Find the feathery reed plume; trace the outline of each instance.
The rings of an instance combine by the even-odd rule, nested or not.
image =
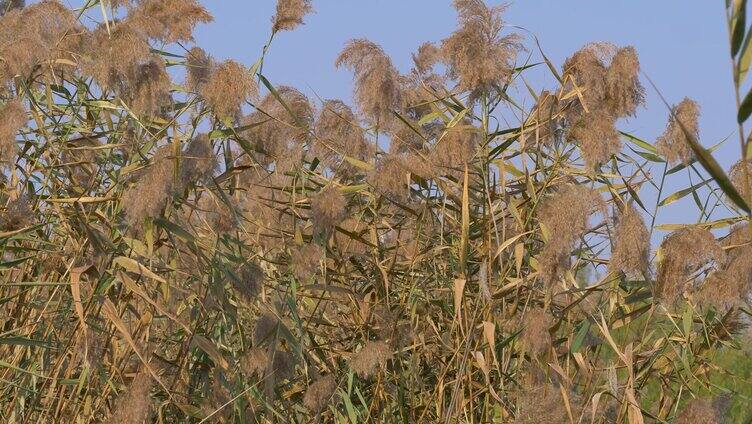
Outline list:
[[[726,308],[742,304],[746,299],[752,288],[752,244],[750,240],[750,230],[747,223],[742,223],[732,228],[728,236],[721,241],[721,246],[726,249],[727,258],[723,266],[709,275],[707,279],[701,284],[693,297],[699,304],[706,306],[714,306],[718,308]]]
[[[319,231],[327,232],[337,225],[339,225],[346,215],[346,210],[347,202],[341,191],[334,186],[330,185],[323,189],[311,199],[311,214],[314,225]]]
[[[600,111],[591,111],[589,114],[583,115],[581,119],[574,124],[568,135],[569,140],[576,140],[580,142],[580,147],[587,166],[594,169],[598,167],[620,152],[621,148],[621,144],[619,132],[615,129],[615,118],[607,113]]]
[[[212,59],[204,50],[199,47],[194,47],[187,52],[186,59],[187,77],[186,82],[187,88],[193,91],[197,92],[201,90],[205,84],[207,84],[212,73],[213,63]]]
[[[115,10],[121,7],[129,7],[133,5],[137,0],[107,0],[110,6]]]
[[[174,172],[175,160],[168,157],[174,147],[168,145],[157,151],[152,160],[152,164],[139,178],[135,185],[125,190],[122,196],[123,209],[125,212],[127,224],[131,227],[136,227],[143,224],[144,219],[158,217],[174,190]]]
[[[521,47],[518,34],[500,35],[505,26],[501,16],[506,6],[489,7],[481,0],[454,0],[453,4],[459,15],[459,27],[446,39],[442,42],[441,49],[443,60],[447,64],[450,76],[456,80],[460,89],[471,93],[471,101],[478,98],[481,93],[490,93],[493,88],[503,86],[512,75],[514,62]]]
[[[166,70],[164,60],[155,57],[145,63],[136,66],[135,73],[127,85],[119,90],[127,105],[138,115],[151,115],[157,112],[163,107],[168,106],[171,101],[169,90],[171,82]]]
[[[686,164],[692,159],[693,155],[689,142],[679,122],[683,125],[687,132],[695,137],[699,137],[699,124],[698,122],[700,110],[699,105],[693,100],[685,97],[679,104],[674,106],[672,110],[673,112],[669,119],[667,127],[663,134],[658,139],[656,145],[658,152],[666,158],[669,163],[676,163],[680,162]]]
[[[274,356],[271,361],[267,361],[268,363],[266,371],[267,378],[269,378],[275,381],[280,381],[292,378],[294,372],[295,362],[294,357],[289,352],[276,349],[270,353]]]
[[[615,229],[612,256],[609,265],[610,270],[623,272],[628,275],[637,274],[645,274],[648,270],[649,264],[650,242],[649,232],[644,222],[640,213],[632,204],[624,206]]]
[[[576,241],[587,232],[589,217],[603,207],[603,202],[598,192],[580,185],[568,184],[560,188],[547,199],[542,202],[538,211],[538,218],[540,222],[547,230],[548,238],[539,256],[542,278],[549,283],[554,281],[568,265],[570,255]]]
[[[277,0],[276,13],[272,19],[274,32],[281,31],[291,31],[304,23],[303,19],[305,15],[313,11],[311,0]]]
[[[15,99],[10,101],[4,105],[0,106],[0,160],[5,164],[14,161],[16,150],[16,135],[21,128],[27,123],[27,115],[23,105],[19,99]]]
[[[402,125],[396,131],[392,131],[390,135],[391,137],[389,149],[389,152],[393,154],[409,153],[421,150],[423,146],[425,138],[419,130],[413,129],[417,127],[416,122],[412,122],[413,128],[407,125]]]
[[[241,357],[239,364],[244,373],[248,375],[255,375],[259,377],[262,377],[267,364],[267,355],[266,350],[258,347],[253,347]]]
[[[290,269],[293,275],[301,282],[307,282],[318,273],[321,261],[325,258],[325,250],[320,246],[316,244],[306,244],[292,251],[290,261]]]
[[[254,346],[258,346],[269,343],[276,335],[280,322],[275,316],[270,313],[265,313],[256,320],[253,332],[253,338],[252,338]]]
[[[366,39],[356,39],[348,42],[335,61],[335,67],[346,67],[354,73],[355,89],[355,99],[361,111],[372,124],[382,128],[389,128],[393,119],[392,111],[398,108],[401,102],[399,78],[399,73],[393,65],[391,60],[384,52],[380,46]]]
[[[420,45],[417,52],[412,55],[416,70],[423,75],[429,73],[435,64],[439,62],[441,58],[441,50],[433,43],[427,42]]]
[[[560,112],[560,103],[558,97],[553,93],[543,90],[538,97],[538,102],[531,115],[535,120],[537,124],[536,131],[536,136],[539,141],[545,145],[550,145],[557,141],[557,133],[560,123],[560,119],[558,116]]]
[[[248,69],[239,63],[232,60],[227,60],[218,64],[212,71],[207,81],[200,88],[200,93],[217,116],[221,118],[233,118],[240,113],[243,102],[249,98],[257,96],[257,87],[252,75]]]
[[[211,139],[205,134],[199,134],[191,140],[181,158],[180,180],[181,184],[177,191],[182,191],[183,188],[193,181],[199,181],[210,178],[217,165],[217,158],[214,154]]]
[[[586,164],[591,168],[597,168],[612,156],[619,153],[621,147],[620,136],[615,127],[616,119],[634,115],[638,106],[644,103],[644,90],[638,78],[639,72],[639,60],[633,47],[618,48],[610,43],[591,43],[582,48],[565,61],[563,68],[565,75],[569,76],[581,95],[579,104],[570,104],[565,113],[571,129],[567,139],[579,141]]]
[[[83,50],[82,71],[93,78],[103,90],[120,90],[129,84],[138,65],[147,61],[151,58],[150,47],[147,41],[128,21],[112,24],[109,33],[106,27],[101,25],[88,36],[84,44]]]
[[[62,40],[69,32],[78,27],[78,22],[71,10],[54,0],[45,0],[22,9],[15,8],[0,18],[0,57],[4,58],[0,62],[0,85],[5,84],[16,75],[27,76],[35,66],[51,58]]]
[[[412,73],[400,76],[401,106],[400,112],[402,117],[416,122],[412,126],[416,128],[421,127],[426,130],[430,130],[432,126],[436,126],[439,120],[435,116],[432,120],[421,125],[418,122],[432,113],[435,109],[431,106],[440,102],[439,99],[449,95],[445,85],[445,77],[434,73],[422,74],[414,69]]]
[[[430,161],[433,166],[441,170],[443,174],[451,174],[451,171],[459,171],[463,169],[465,164],[469,163],[472,159],[481,141],[481,137],[477,129],[467,122],[458,124],[451,128],[447,128],[443,134],[436,142],[430,151]]]
[[[165,43],[173,43],[179,41],[188,42],[193,41],[193,30],[198,23],[208,23],[213,21],[211,14],[195,0],[141,0],[137,8],[131,10],[127,18],[136,28],[144,33],[147,37],[159,40]]]
[[[544,355],[551,347],[551,338],[548,330],[552,326],[551,317],[543,308],[535,307],[526,311],[520,323],[521,327],[520,339],[522,344],[527,351],[534,355]]]
[[[350,362],[350,367],[355,373],[364,378],[370,377],[376,371],[377,367],[385,365],[387,361],[391,358],[393,354],[391,349],[388,344],[382,341],[368,341],[358,353],[354,355]]]
[[[255,375],[266,380],[267,388],[273,388],[277,381],[283,380],[292,377],[295,363],[291,354],[285,351],[270,348],[266,349],[255,347],[247,352],[240,360],[240,365],[244,373],[248,375]]]
[[[518,397],[517,404],[519,411],[514,422],[518,424],[561,423],[570,422],[566,402],[559,388],[552,384],[532,384],[522,389]],[[578,410],[579,406],[570,395],[569,402],[572,410]]]
[[[328,404],[336,389],[337,385],[333,374],[328,374],[328,375],[321,377],[312,383],[305,392],[303,399],[303,404],[307,409],[313,413],[317,413],[323,409]]]
[[[703,398],[695,398],[689,402],[681,412],[677,414],[673,422],[677,424],[696,424],[700,423],[707,424],[720,424],[725,422],[723,417],[724,413],[716,402],[712,400]]]
[[[208,225],[212,231],[218,234],[226,233],[236,228],[238,223],[236,216],[235,208],[232,201],[225,203],[223,199],[211,195],[201,197],[198,203],[198,210],[200,213],[193,216],[196,218],[201,217]]]
[[[284,160],[290,163],[296,162],[300,157],[303,151],[303,147],[309,136],[309,130],[313,123],[314,111],[307,97],[295,88],[286,86],[277,87],[278,98],[274,94],[270,93],[265,96],[257,107],[257,111],[245,118],[246,125],[256,125],[246,132],[249,136],[269,158],[268,162]]]
[[[107,423],[118,424],[139,424],[147,421],[151,414],[152,405],[151,398],[149,393],[153,384],[152,378],[148,372],[141,371],[133,379],[125,392],[118,397],[115,407],[112,413],[106,421]]]
[[[33,212],[28,200],[25,196],[21,196],[7,203],[5,210],[0,215],[0,229],[3,231],[14,231],[22,228],[30,224],[33,218]]]
[[[752,184],[752,160],[747,159],[746,164],[743,159],[733,164],[729,171],[729,177],[732,183],[738,192],[748,203],[752,203]],[[747,168],[746,172],[750,175],[745,175],[745,165]],[[746,181],[748,177],[750,181]]]
[[[352,109],[340,100],[326,100],[323,105],[315,121],[315,127],[314,131],[315,137],[312,150],[323,162],[332,167],[336,167],[336,173],[344,177],[350,177],[358,173],[360,170],[342,158],[348,157],[367,162],[373,154],[374,148],[365,137],[364,131],[360,126]],[[342,161],[338,165],[336,161]]]
[[[686,282],[692,274],[713,260],[720,264],[724,263],[725,255],[719,243],[708,230],[698,227],[688,227],[673,232],[666,237],[660,247],[662,255],[662,259],[659,265],[654,297],[670,305],[674,303],[684,291]]]
[[[240,269],[237,275],[231,275],[230,280],[231,284],[246,301],[253,301],[260,292],[264,282],[265,274],[261,267],[254,262],[246,262]]]
[[[397,201],[403,201],[408,197],[409,193],[408,179],[409,171],[404,162],[400,156],[390,154],[382,157],[377,161],[376,166],[368,175],[367,180],[378,192],[392,198]]]
[[[607,95],[607,87],[608,59],[614,55],[616,47],[609,43],[589,43],[576,52],[563,63],[563,75],[571,77],[581,93],[584,104],[579,107],[572,107],[568,112],[570,121],[575,121],[581,115],[583,106],[588,111],[598,110],[603,104]]]
[[[127,223],[132,226],[142,223],[145,218],[154,218],[158,216],[172,196],[179,194],[185,190],[193,182],[208,178],[216,167],[217,162],[212,150],[211,141],[206,134],[201,134],[190,141],[186,150],[182,155],[182,162],[179,175],[175,175],[175,168],[176,158],[170,157],[174,150],[174,145],[168,145],[161,148],[154,155],[151,166],[141,174],[135,185],[125,190],[122,197]]]
[[[7,12],[16,9],[21,9],[25,7],[25,0],[2,0],[0,3],[0,18]]]
[[[644,104],[645,98],[645,91],[638,77],[640,69],[639,59],[636,51],[634,47],[628,46],[619,49],[613,58],[606,75],[606,94],[608,107],[614,115],[619,117],[630,116],[634,116],[639,105]]]

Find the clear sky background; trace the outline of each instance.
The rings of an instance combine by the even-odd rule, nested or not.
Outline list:
[[[610,1],[580,0],[518,0],[510,3],[505,15],[508,25],[522,27],[537,35],[546,54],[559,67],[568,56],[588,42],[607,41],[620,46],[633,45],[638,51],[643,69],[655,82],[669,102],[676,103],[687,95],[701,104],[701,140],[707,147],[731,136],[715,156],[726,170],[741,156],[735,132],[735,108],[723,1],[689,0],[614,0]],[[307,16],[305,25],[292,32],[278,34],[266,59],[264,72],[275,85],[285,84],[297,87],[313,98],[339,98],[350,102],[352,85],[350,72],[335,69],[333,62],[348,39],[365,37],[381,45],[403,73],[411,68],[411,55],[422,42],[442,40],[456,27],[456,14],[449,0],[314,0],[315,13]],[[236,58],[249,65],[256,60],[269,34],[270,22],[276,4],[275,0],[224,0],[202,2],[214,16],[215,23],[198,27],[196,42],[219,59]],[[648,96],[647,106],[635,118],[620,122],[620,128],[652,142],[665,128],[668,112],[645,80]],[[661,210],[657,223],[694,222],[698,216],[692,204],[680,202]],[[555,86],[553,77],[543,67],[539,70],[525,75],[537,89]],[[668,193],[689,185],[686,173],[673,174],[668,183]],[[534,52],[534,44],[529,38],[525,44]]]

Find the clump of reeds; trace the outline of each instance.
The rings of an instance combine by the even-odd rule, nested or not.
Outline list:
[[[251,62],[216,59],[195,42],[194,29],[211,21],[208,2],[167,0],[103,0],[72,10],[57,1],[25,2],[0,0],[0,186],[0,379],[0,420],[38,422],[183,422],[194,419],[246,422],[589,422],[721,422],[728,409],[703,397],[687,401],[687,394],[717,395],[717,379],[734,375],[723,355],[743,344],[752,282],[752,235],[742,199],[750,200],[746,134],[740,134],[745,153],[727,178],[699,143],[699,104],[686,98],[670,109],[667,129],[661,134],[629,134],[623,126],[647,102],[636,48],[595,42],[576,50],[559,67],[533,42],[505,22],[505,8],[477,0],[454,0],[458,26],[441,41],[416,40],[411,69],[402,69],[376,38],[347,41],[333,64],[353,73],[352,100],[323,99],[295,86],[274,85],[265,63],[277,40],[306,22],[316,3],[308,0],[278,0],[270,22],[268,42]],[[550,69],[554,84],[535,88],[528,71]],[[674,202],[690,213],[666,223],[663,207]],[[684,177],[688,188],[666,192]],[[736,54],[736,78],[745,69]]]

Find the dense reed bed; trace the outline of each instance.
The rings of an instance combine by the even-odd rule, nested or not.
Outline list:
[[[502,9],[477,0],[454,0],[458,23],[448,38],[422,44],[408,73],[399,71],[376,41],[355,38],[344,46],[334,65],[353,72],[352,104],[339,99],[313,100],[294,87],[277,86],[261,66],[275,39],[303,24],[315,5],[308,0],[279,0],[260,57],[250,67],[232,60],[219,61],[193,43],[193,29],[213,19],[197,0],[91,0],[75,11],[53,0],[31,3],[0,1],[0,201],[0,419],[4,422],[138,423],[217,422],[316,422],[717,423],[750,419],[749,382],[732,367],[746,343],[752,275],[748,159],[725,173],[698,139],[700,106],[691,99],[668,99],[665,133],[636,135],[619,131],[624,119],[639,119],[646,83],[635,48],[600,42],[583,46],[561,64],[550,63],[534,38],[506,27]],[[752,108],[741,92],[752,51],[744,20],[744,1],[726,5],[739,111],[740,156],[750,151],[743,125]],[[697,207],[683,224],[657,226],[654,221],[661,208],[678,200]],[[559,84],[533,89],[524,77],[531,68],[547,69]],[[666,178],[689,180],[688,189],[666,194]],[[513,97],[522,89],[534,100],[533,108]],[[658,247],[650,237],[669,231]]]

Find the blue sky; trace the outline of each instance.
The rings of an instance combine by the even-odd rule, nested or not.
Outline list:
[[[688,96],[698,101],[702,107],[701,140],[707,147],[731,135],[724,146],[716,152],[717,159],[727,170],[740,156],[735,130],[735,111],[723,1],[637,0],[626,1],[544,0],[519,0],[511,3],[505,15],[508,25],[522,27],[537,35],[545,52],[557,66],[583,45],[592,41],[607,41],[619,45],[634,45],[639,53],[643,69],[658,86],[669,102],[675,103]],[[450,0],[319,0],[313,2],[316,12],[306,18],[306,24],[294,31],[277,34],[263,71],[275,85],[283,84],[296,86],[313,98],[339,98],[349,101],[351,94],[351,76],[347,71],[334,69],[334,59],[348,39],[364,37],[381,44],[401,71],[407,72],[411,65],[410,55],[423,41],[438,41],[445,37],[456,27],[456,16]],[[250,65],[255,61],[268,37],[271,17],[274,13],[276,0],[227,0],[203,2],[215,17],[214,24],[201,26],[196,33],[197,43],[218,58],[236,58]],[[648,104],[634,119],[620,122],[620,128],[652,142],[664,129],[668,113],[652,89],[648,87]],[[698,213],[688,213],[687,202],[679,202],[662,210],[657,223],[694,222]],[[543,67],[525,76],[537,88],[554,87],[553,79]],[[668,182],[668,193],[690,185],[685,173],[672,175]],[[534,44],[528,39],[527,45],[533,50]]]
[[[657,84],[669,101],[678,101],[686,95],[701,103],[703,113],[701,124],[704,144],[712,144],[734,131],[734,106],[723,5],[722,1],[634,0],[630,1],[530,0],[511,3],[505,15],[508,24],[522,27],[537,35],[547,55],[558,65],[573,52],[589,41],[608,41],[620,45],[634,45],[639,53],[643,69]],[[329,98],[350,99],[351,74],[333,67],[334,59],[348,39],[366,37],[380,44],[403,72],[411,66],[410,54],[424,41],[436,41],[445,37],[455,28],[455,13],[449,0],[314,0],[315,13],[307,17],[305,26],[277,35],[265,65],[265,72],[275,84],[291,84],[309,94]],[[236,58],[250,64],[256,59],[268,36],[269,24],[276,2],[272,0],[226,1],[203,2],[215,17],[215,23],[199,27],[196,42],[219,58]],[[667,112],[650,89],[647,108],[629,122],[622,122],[622,128],[649,138],[657,137],[665,124]],[[553,79],[543,70],[530,79],[538,86],[553,86]],[[735,143],[721,162],[733,161],[738,155]]]

